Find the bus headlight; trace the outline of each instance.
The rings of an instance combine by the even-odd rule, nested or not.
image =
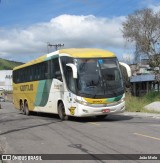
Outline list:
[[[75,99],[76,102],[86,106],[89,105],[87,102],[81,100]]]
[[[125,101],[125,98],[121,97],[123,98],[120,100],[121,103]]]

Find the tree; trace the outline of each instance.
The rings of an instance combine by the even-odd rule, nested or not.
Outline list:
[[[125,22],[123,22],[123,28],[122,33],[123,31],[123,37],[127,39],[127,41],[134,42],[135,44],[135,52],[136,58],[139,56],[143,55],[147,55],[148,59],[149,59],[149,63],[151,67],[159,67],[160,65],[160,10],[159,12],[155,12],[151,9],[145,9],[136,11],[132,14],[127,16],[127,18]]]

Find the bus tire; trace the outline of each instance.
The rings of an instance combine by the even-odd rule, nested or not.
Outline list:
[[[60,119],[63,120],[68,120],[68,116],[65,114],[65,110],[64,105],[61,101],[58,105],[58,114]]]
[[[24,106],[22,101],[20,101],[20,112],[21,110],[23,114],[25,114],[24,110]]]
[[[24,111],[25,115],[29,116],[30,114],[29,108],[28,107],[28,103],[26,101],[24,104]]]

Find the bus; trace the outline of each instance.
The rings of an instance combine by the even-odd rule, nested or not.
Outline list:
[[[79,48],[71,48],[69,49],[62,49],[45,55],[27,63],[17,67],[13,68],[13,99],[14,107],[22,111],[25,115],[29,115],[32,112],[40,112],[58,114],[61,120],[67,120],[69,116],[84,117],[95,116],[99,118],[105,118],[109,114],[119,113],[125,111],[125,90],[122,76],[118,60],[115,54],[106,50],[99,49]]]

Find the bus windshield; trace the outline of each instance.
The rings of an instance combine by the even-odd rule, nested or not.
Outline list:
[[[67,57],[64,58],[66,59],[62,58],[62,62],[63,68],[65,72],[64,72],[68,87],[72,92],[83,97],[94,98],[108,98],[118,96],[123,94],[124,92],[123,82],[122,77],[117,59],[118,58],[98,58],[100,59],[94,58],[78,58],[74,59]],[[77,68],[77,75],[78,75],[77,79],[73,79],[72,75],[72,71],[67,67],[66,69],[66,63],[73,63]]]

